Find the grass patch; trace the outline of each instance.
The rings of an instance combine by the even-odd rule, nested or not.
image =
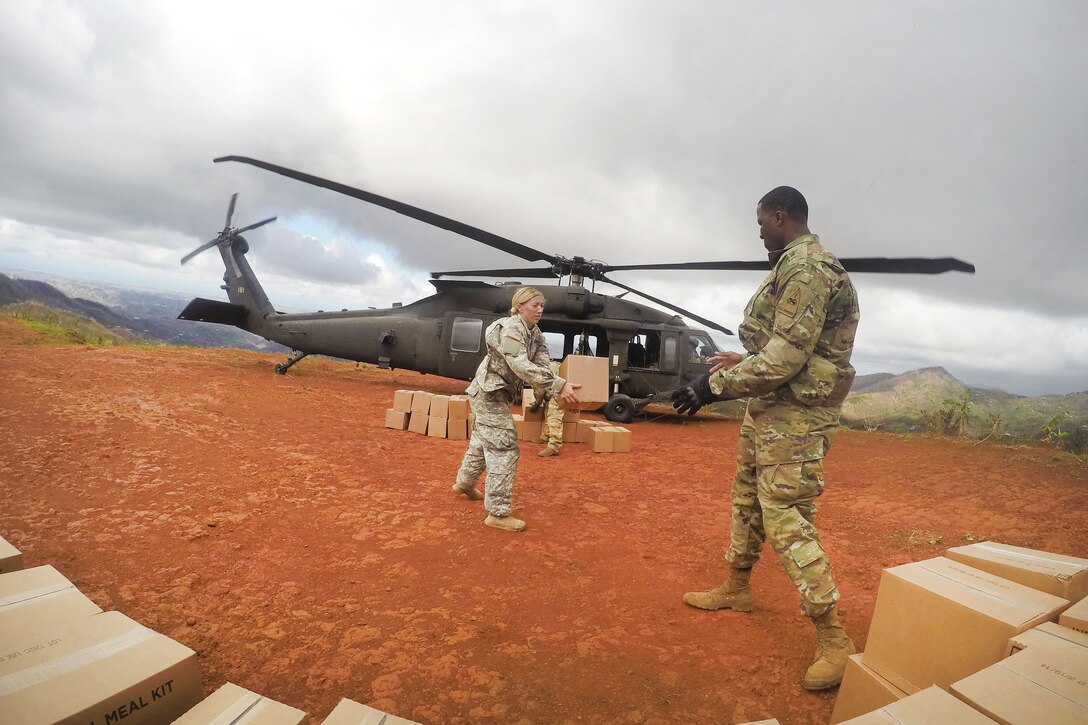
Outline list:
[[[113,331],[92,320],[82,316],[33,302],[23,302],[0,307],[0,315],[14,319],[35,336],[26,342],[32,344],[63,345],[112,346],[129,345],[153,345],[159,343],[146,340],[136,335]]]

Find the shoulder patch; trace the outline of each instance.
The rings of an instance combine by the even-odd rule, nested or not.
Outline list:
[[[507,328],[505,331],[505,336],[519,342],[523,339],[521,334],[516,330],[512,328]]]
[[[776,310],[787,317],[793,318],[797,313],[800,300],[799,289],[795,286],[791,286],[786,292],[784,298],[780,300]]]

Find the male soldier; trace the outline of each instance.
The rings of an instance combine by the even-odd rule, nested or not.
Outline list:
[[[711,401],[749,398],[740,434],[732,493],[731,543],[725,558],[730,567],[728,579],[716,589],[684,594],[686,604],[703,609],[753,610],[749,577],[766,538],[801,595],[801,609],[817,626],[818,642],[817,658],[805,675],[804,688],[821,690],[838,685],[854,646],[839,622],[835,608],[840,596],[832,577],[831,564],[814,526],[815,500],[824,490],[823,461],[838,425],[841,405],[853,381],[854,368],[849,364],[860,313],[855,289],[841,264],[808,229],[808,205],[801,193],[790,187],[777,187],[762,198],[757,206],[757,223],[773,268],[748,304],[738,335],[748,354],[725,353],[712,357],[712,370],[673,394],[674,408],[691,414]]]
[[[542,388],[533,387],[535,400],[532,408],[535,412],[543,403],[545,410],[541,436],[536,438],[531,442],[547,444],[545,448],[539,452],[537,456],[546,457],[557,456],[560,452],[563,440],[563,417],[564,413],[554,395],[550,394]],[[549,364],[554,375],[558,376],[559,370],[559,364],[553,360]],[[546,398],[546,402],[542,401]]]

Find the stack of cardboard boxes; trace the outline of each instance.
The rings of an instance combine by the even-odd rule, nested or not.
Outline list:
[[[186,725],[205,725],[209,723],[303,725],[310,723],[308,714],[228,682],[204,699],[197,656],[193,650],[114,611],[103,611],[51,565],[22,569],[22,554],[0,536],[0,676],[0,723],[69,723],[73,725],[154,725],[174,722]],[[336,725],[412,724],[412,722],[344,699],[325,722]]]
[[[397,430],[406,430],[430,437],[458,440],[467,440],[471,425],[472,416],[467,395],[443,395],[422,391],[402,390],[394,392],[393,407],[386,410],[385,427]]]
[[[97,725],[114,722],[141,723],[172,722],[200,700],[201,682],[196,653],[178,642],[145,627],[118,612],[104,612],[51,565],[24,569],[12,564],[11,545],[0,538],[0,550],[6,551],[4,573],[0,573],[0,721],[16,723],[93,723]]]
[[[629,452],[631,448],[631,433],[629,429],[598,420],[582,420],[582,411],[599,409],[608,399],[608,359],[590,356],[570,355],[560,365],[559,376],[579,386],[576,390],[580,402],[572,405],[563,404],[563,439],[565,443],[587,443],[594,452]],[[397,430],[406,430],[431,437],[466,440],[471,432],[472,417],[467,395],[439,395],[424,391],[398,390],[394,394],[393,407],[385,411],[385,427]],[[518,440],[532,440],[541,436],[545,412],[544,406],[531,410],[536,397],[531,389],[525,389],[520,404],[511,408]]]
[[[850,658],[830,723],[920,723],[937,716],[941,722],[1058,723],[1088,723],[1088,636],[1075,630],[1078,608],[1088,606],[1088,560],[988,542],[949,549],[946,556],[890,568],[883,572],[865,651]]]

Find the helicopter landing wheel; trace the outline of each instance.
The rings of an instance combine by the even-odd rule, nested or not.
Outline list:
[[[629,396],[622,394],[617,394],[610,397],[604,408],[604,415],[610,421],[618,423],[628,423],[633,420],[638,410],[633,400]]]
[[[285,375],[287,371],[287,365],[283,363],[280,363],[275,365],[274,369],[277,374],[281,375]]]

